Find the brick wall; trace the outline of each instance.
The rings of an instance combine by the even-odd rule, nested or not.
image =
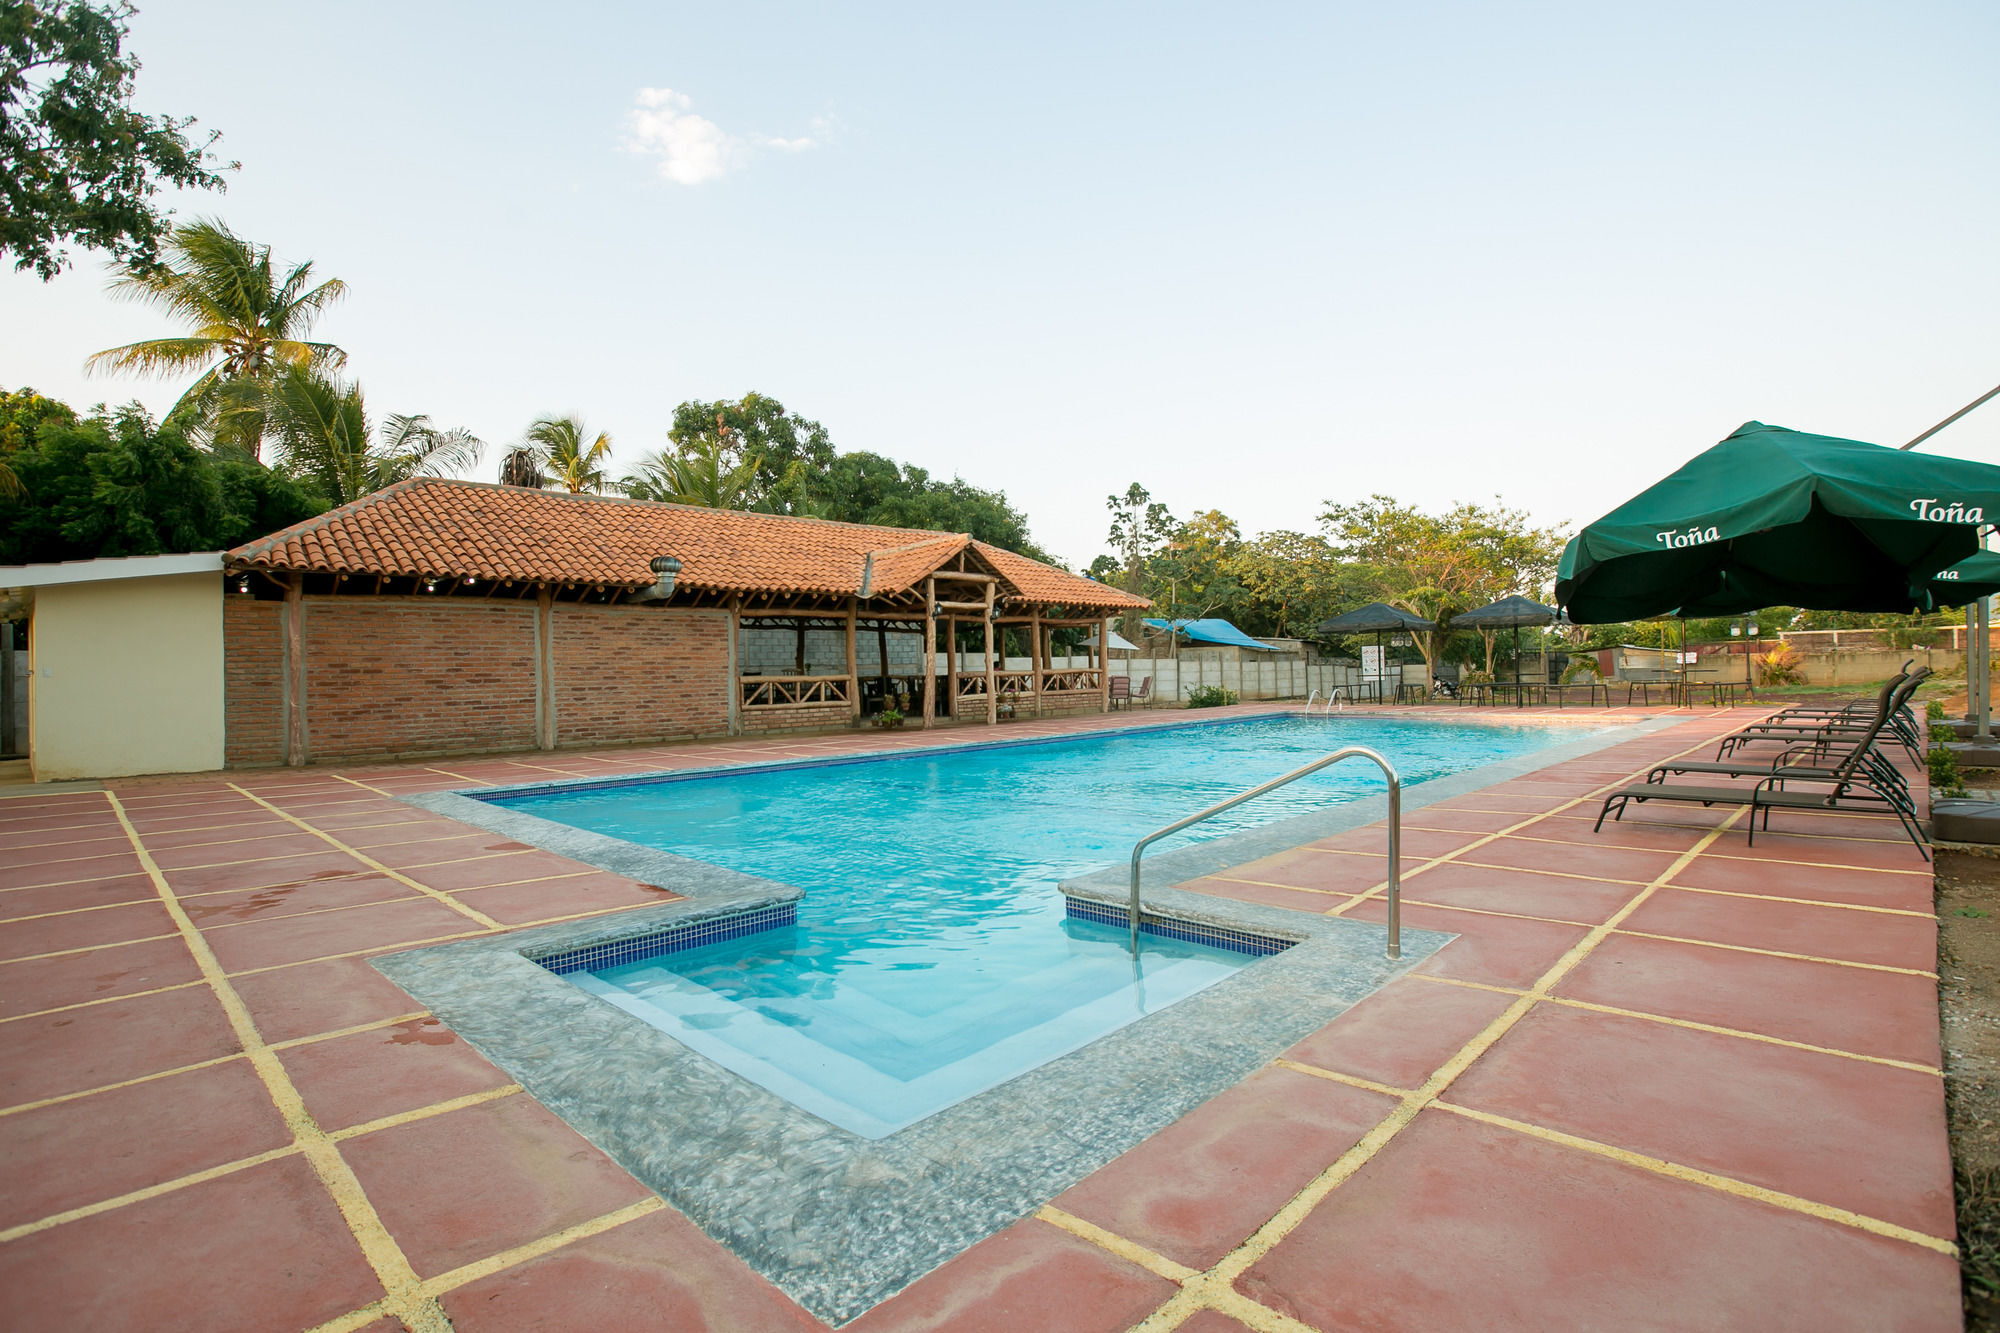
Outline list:
[[[1044,694],[1041,705],[1041,717],[1057,717],[1100,712],[1102,707],[1102,696],[1097,690],[1078,692],[1059,692]],[[1021,716],[1032,716],[1032,709],[1024,706],[1020,711]]]
[[[729,726],[729,618],[726,613],[647,607],[557,605],[553,610],[554,656],[553,696],[559,745],[585,745],[726,734]]]
[[[451,602],[439,597],[308,597],[304,599],[305,700],[309,758],[315,760],[531,749],[536,748],[535,603]]]
[[[281,764],[284,738],[282,604],[229,594],[224,598],[225,726],[225,765],[233,767]]]
[[[741,725],[744,733],[750,733],[843,727],[850,725],[852,716],[850,704],[842,702],[779,706],[758,706],[742,710]]]

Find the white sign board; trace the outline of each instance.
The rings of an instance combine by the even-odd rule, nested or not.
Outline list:
[[[1365,677],[1378,677],[1383,674],[1384,662],[1384,648],[1379,645],[1364,645],[1361,649],[1362,672]]]

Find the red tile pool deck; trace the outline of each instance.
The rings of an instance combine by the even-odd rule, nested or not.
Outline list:
[[[1930,870],[1889,818],[1780,813],[1748,848],[1740,808],[1640,807],[1593,835],[1598,794],[1757,716],[1745,709],[1676,713],[1674,726],[1408,815],[1404,920],[1461,937],[1243,1082],[845,1327],[864,1330],[1731,1329],[1953,1330],[1960,1326],[1950,1171],[1942,1100]],[[417,791],[981,740],[981,731],[831,736],[115,783],[108,792],[32,792],[0,798],[0,1272],[11,1326],[98,1329],[804,1329],[824,1327],[600,1153],[366,964],[371,953],[659,903],[672,895],[400,804]],[[1194,881],[1188,888],[1305,911],[1380,919],[1383,830],[1373,826]],[[1170,720],[1156,713],[1008,725],[995,738]],[[1628,720],[1649,710],[1570,711],[1549,721]]]

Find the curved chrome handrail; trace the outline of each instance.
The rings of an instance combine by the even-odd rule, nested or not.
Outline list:
[[[1145,836],[1134,847],[1130,860],[1130,948],[1135,961],[1138,957],[1141,914],[1141,856],[1147,846],[1213,816],[1350,757],[1371,759],[1381,770],[1388,784],[1387,958],[1400,959],[1400,779],[1395,770],[1381,754],[1367,747],[1347,746],[1295,770],[1225,800]]]

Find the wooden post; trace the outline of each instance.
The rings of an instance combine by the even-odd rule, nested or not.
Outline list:
[[[851,718],[858,723],[861,716],[861,702],[858,683],[857,634],[858,598],[850,597],[847,604],[845,634],[845,645],[847,681]]]
[[[1098,624],[1098,659],[1100,675],[1100,713],[1110,712],[1109,632],[1110,617],[1100,617]]]
[[[996,725],[998,720],[998,709],[995,652],[995,628],[993,614],[995,599],[995,585],[989,582],[985,587],[986,614],[983,619],[985,652],[986,700],[987,722],[989,726]]]
[[[807,631],[802,618],[796,627],[795,654],[795,669],[794,674],[802,676],[807,674],[807,660],[806,643]]]
[[[537,745],[543,752],[556,749],[557,723],[555,708],[554,679],[552,594],[545,585],[537,590],[535,619],[536,635],[536,678],[538,687],[537,710]]]
[[[306,762],[307,740],[305,686],[306,676],[303,643],[303,573],[293,572],[287,585],[285,603],[287,694],[285,761],[289,766],[303,766]]]
[[[959,689],[960,674],[956,649],[956,618],[948,618],[944,621],[947,678],[947,710],[955,720]]]
[[[883,695],[885,709],[893,702],[890,698],[891,681],[885,622],[878,618],[877,623],[878,649],[878,673]]]
[[[1045,657],[1040,605],[1036,604],[1032,609],[1030,622],[1032,679],[1035,692],[1034,715],[1039,718],[1043,714],[1042,695],[1045,683]]]
[[[928,729],[935,719],[936,648],[936,604],[935,577],[927,578],[925,583],[924,660],[922,727]]]
[[[729,627],[727,687],[728,691],[728,729],[731,736],[742,733],[741,700],[742,696],[740,650],[741,614],[741,596],[732,596],[729,603]]]

